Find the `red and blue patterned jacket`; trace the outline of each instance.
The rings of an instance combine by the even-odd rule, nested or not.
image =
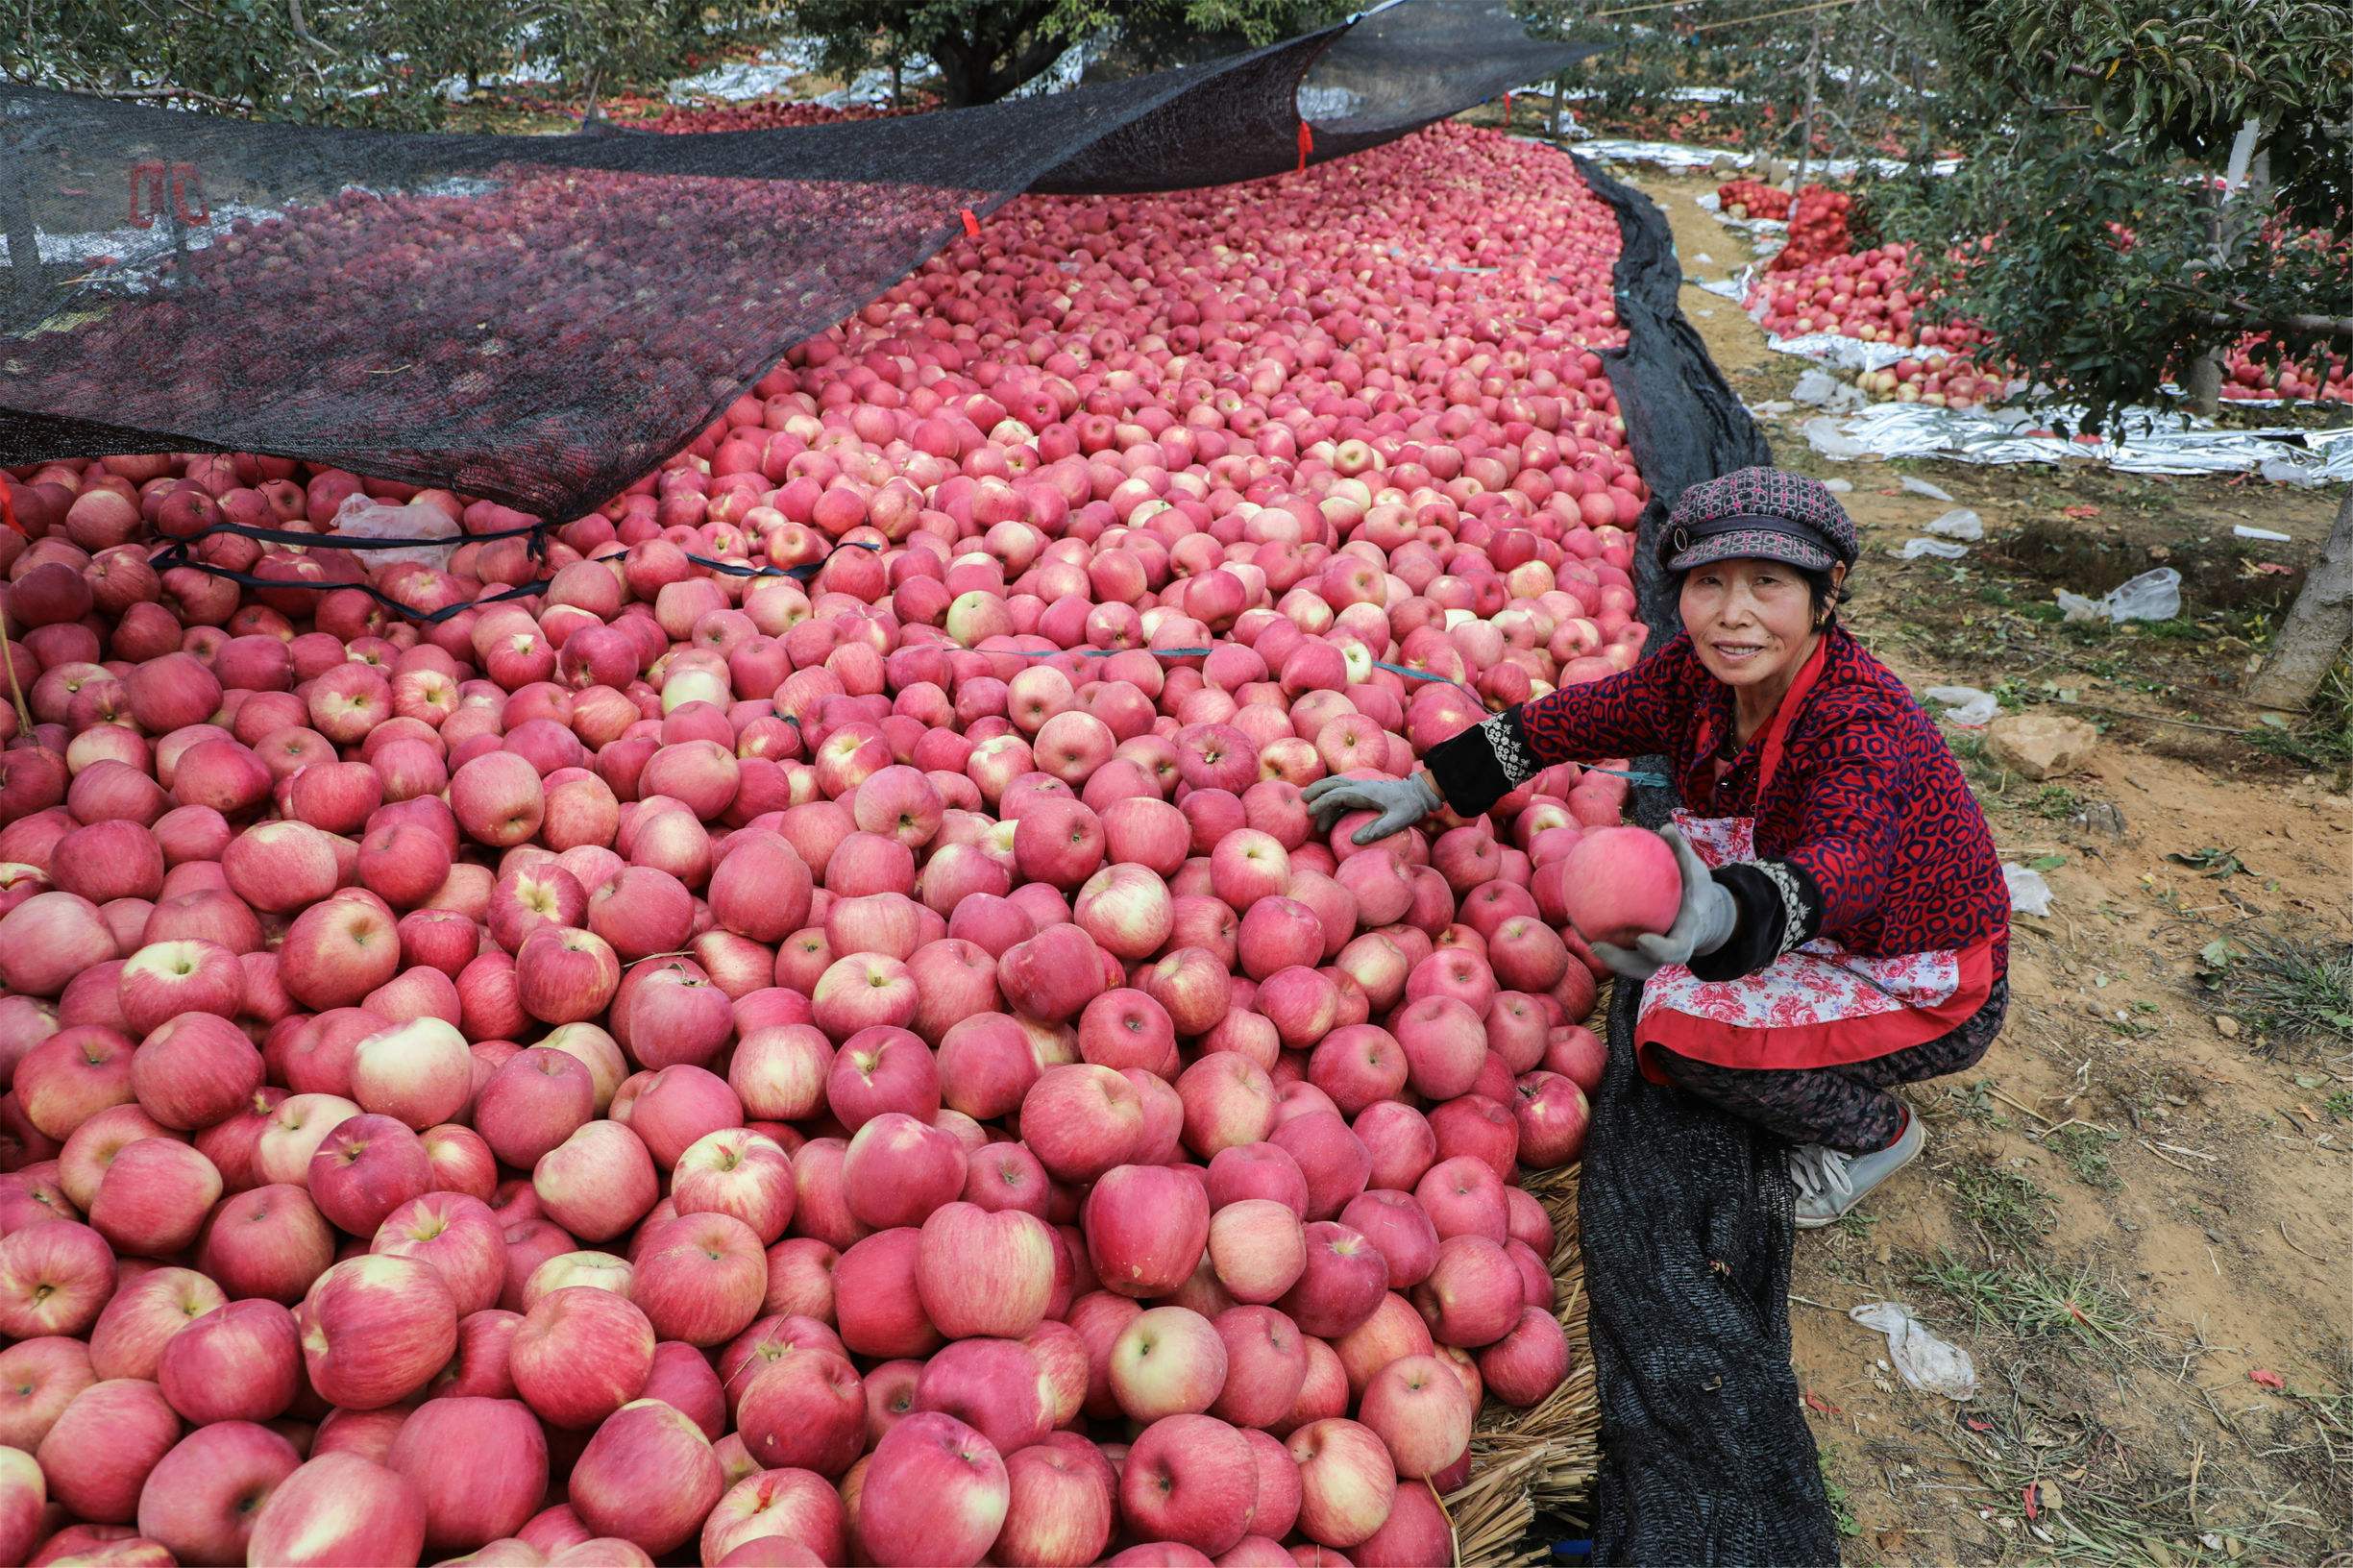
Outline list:
[[[1473,816],[1542,768],[1564,762],[1655,754],[1666,758],[1684,808],[1699,817],[1752,817],[1758,861],[1717,870],[1741,910],[1732,942],[1691,967],[1702,979],[1727,979],[1753,971],[1819,934],[1869,957],[1991,945],[1994,976],[2006,974],[2010,901],[1987,823],[1942,735],[1892,673],[1835,624],[1826,633],[1823,666],[1786,728],[1783,758],[1759,801],[1756,787],[1763,731],[1741,749],[1719,780],[1715,757],[1733,722],[1733,691],[1708,674],[1685,635],[1616,676],[1550,693],[1432,747],[1425,759],[1453,809]]]

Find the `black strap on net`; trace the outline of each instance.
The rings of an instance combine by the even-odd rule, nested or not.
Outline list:
[[[1168,190],[1272,176],[1385,140],[1596,52],[1589,46],[1532,43],[1499,0],[1395,0],[1355,21],[1202,64],[977,109],[787,129],[659,136],[405,135],[258,123],[0,85],[0,465],[50,457],[166,451],[262,452],[482,497],[560,522],[601,502],[689,441],[798,344],[870,303],[1017,193]],[[1333,105],[1333,121],[1305,135],[1304,106]]]
[[[1622,981],[1613,987],[1606,1077],[1595,1104],[1580,1184],[1580,1229],[1602,1420],[1594,1555],[1596,1562],[1659,1565],[1836,1564],[1836,1537],[1790,1357],[1789,1293],[1795,1198],[1777,1139],[1684,1092],[1647,1082],[1635,1066],[1631,1043],[1640,988]],[[1618,211],[1622,239],[1614,288],[1628,345],[1604,356],[1629,439],[1653,498],[1642,515],[1633,574],[1639,610],[1657,649],[1680,627],[1672,586],[1650,547],[1674,502],[1691,483],[1772,459],[1762,434],[1712,362],[1679,305],[1680,275],[1666,219],[1654,203],[1579,159],[1585,180]],[[1655,828],[1676,802],[1671,789],[1639,782],[1631,792],[1633,819]]]

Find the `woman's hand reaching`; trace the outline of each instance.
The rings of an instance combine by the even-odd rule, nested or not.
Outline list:
[[[1328,831],[1337,818],[1351,811],[1364,810],[1376,813],[1376,820],[1359,828],[1351,837],[1355,845],[1368,845],[1409,827],[1443,808],[1445,802],[1426,772],[1419,771],[1405,779],[1330,776],[1308,785],[1303,794],[1318,831]]]

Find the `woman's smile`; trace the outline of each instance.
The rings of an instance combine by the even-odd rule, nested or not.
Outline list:
[[[1711,652],[1728,666],[1738,667],[1766,651],[1766,646],[1762,642],[1739,640],[1711,640],[1707,645]]]

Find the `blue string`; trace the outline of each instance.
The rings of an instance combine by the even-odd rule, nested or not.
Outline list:
[[[1208,656],[1216,650],[1211,647],[1191,648],[1141,649],[1002,649],[975,650],[989,657],[1004,656],[1045,661],[1069,655],[1085,658],[1108,658],[1123,652],[1140,651],[1164,660]],[[1374,667],[1408,678],[1452,684],[1483,706],[1477,694],[1440,674],[1374,659]],[[1636,784],[1664,788],[1673,782],[1664,774],[1641,770],[1618,770],[1586,765],[1582,771],[1618,776]],[[1228,643],[1218,646],[1241,646]]]
[[[400,614],[433,625],[469,608],[519,599],[545,590],[551,578],[522,584],[491,597],[453,604],[432,612],[418,611],[362,582],[309,582],[279,580],[208,565],[189,557],[188,549],[196,540],[219,533],[238,534],[260,541],[321,548],[385,549],[407,546],[441,546],[531,535],[536,546],[548,527],[545,523],[490,533],[455,536],[446,539],[345,539],[223,522],[186,538],[175,539],[149,560],[159,570],[180,564],[250,587],[268,589],[294,588],[326,592],[346,588],[356,589]],[[880,546],[865,541],[842,541],[821,560],[790,568],[729,562],[687,552],[689,562],[735,576],[786,578],[801,582],[813,580],[841,549],[881,550]],[[1046,660],[1071,654],[1085,658],[1108,658],[1123,652],[1143,651],[1161,659],[1206,658],[1215,651],[1215,647],[1158,649],[987,649],[986,655]],[[1478,701],[1477,694],[1435,673],[1374,659],[1373,666],[1405,678],[1455,685]],[[1633,783],[1664,788],[1672,781],[1660,773],[1589,767],[1584,771],[1620,776]]]
[[[691,553],[685,555],[690,562],[735,576],[787,578],[800,582],[811,581],[839,551],[851,548],[873,551],[883,547],[865,541],[843,541],[820,560],[789,568],[728,562]]]

